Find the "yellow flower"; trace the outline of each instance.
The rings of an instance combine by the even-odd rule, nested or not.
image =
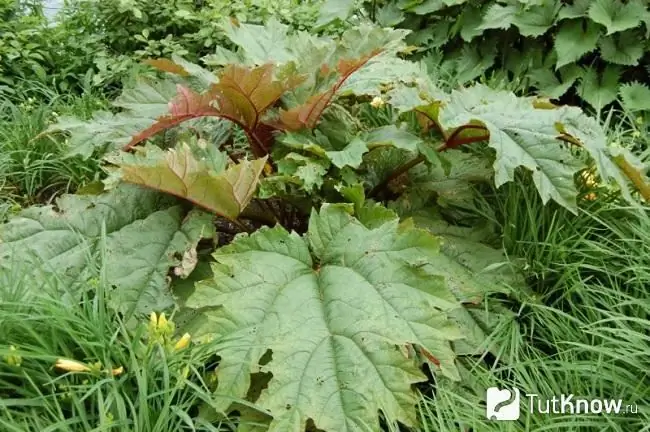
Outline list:
[[[597,196],[595,193],[592,192],[587,194],[584,197],[584,199],[591,201],[592,201],[596,200]]]
[[[176,343],[173,349],[177,351],[186,348],[189,344],[191,337],[189,333],[185,333]]]
[[[55,367],[62,370],[69,372],[90,372],[92,369],[85,364],[74,360],[64,359],[58,359],[56,362]]]
[[[157,316],[155,312],[151,312],[150,316],[150,320],[149,327],[151,330],[155,330],[157,327],[158,320]]]
[[[585,169],[581,175],[587,187],[593,187],[597,185],[596,177],[595,176],[593,172],[586,170]]]
[[[111,372],[112,376],[117,376],[121,375],[124,371],[124,370],[123,366],[121,366],[117,368],[112,370]]]
[[[5,355],[4,359],[6,363],[12,366],[17,366],[17,367],[21,366],[22,362],[22,357],[19,355],[15,354]],[[17,348],[13,345],[12,344],[9,348],[11,352],[16,352]]]
[[[380,97],[378,96],[374,98],[370,104],[373,108],[380,108],[384,106],[385,105],[385,101]]]

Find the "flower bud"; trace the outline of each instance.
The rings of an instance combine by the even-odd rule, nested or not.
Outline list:
[[[189,344],[191,337],[189,333],[185,333],[176,343],[173,350],[177,351],[186,348]]]
[[[64,359],[58,359],[56,362],[55,367],[58,369],[69,372],[90,372],[92,369],[85,364],[74,360]]]

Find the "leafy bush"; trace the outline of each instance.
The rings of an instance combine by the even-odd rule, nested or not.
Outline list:
[[[600,110],[620,96],[624,104],[650,111],[649,99],[640,97],[641,93],[650,95],[648,76],[650,72],[649,42],[650,28],[650,10],[646,2],[639,0],[574,0],[570,1],[504,0],[477,1],[471,0],[431,0],[397,1],[362,1],[372,19],[386,26],[398,26],[413,30],[408,40],[453,82],[467,83],[485,74],[504,74],[508,80],[520,82],[524,87],[536,89],[540,95],[557,99],[574,93],[596,110]],[[346,18],[354,12],[348,1],[328,0],[321,15],[321,23]]]
[[[577,109],[495,90],[482,85],[445,92],[430,78],[425,64],[403,60],[405,32],[361,25],[335,38],[294,31],[273,19],[264,26],[226,22],[221,29],[236,49],[218,51],[215,64],[224,65],[215,73],[177,57],[148,61],[169,76],[163,81],[143,80],[114,101],[122,112],[98,112],[90,122],[66,117],[49,130],[70,132],[71,152],[86,157],[100,153],[107,162],[106,193],[94,196],[64,196],[55,207],[30,207],[0,230],[0,273],[16,262],[24,264],[29,277],[61,280],[67,288],[60,296],[72,302],[88,290],[86,282],[98,273],[87,258],[102,257],[106,265],[100,273],[112,283],[107,302],[125,318],[178,306],[181,330],[213,339],[220,360],[212,415],[238,411],[242,420],[255,420],[273,430],[302,432],[309,424],[324,431],[379,429],[379,410],[388,424],[415,425],[417,395],[411,385],[427,380],[426,369],[439,380],[467,380],[457,359],[500,349],[486,340],[494,319],[512,312],[484,304],[487,294],[522,289],[522,278],[507,263],[493,225],[478,215],[479,190],[491,181],[498,187],[522,177],[532,180],[541,198],[577,213],[580,183],[597,175],[603,184],[613,183],[631,201],[636,200],[628,179],[647,200],[650,196],[639,162],[621,149],[608,147],[600,124]],[[256,410],[231,403],[246,398]]]
[[[42,14],[42,9],[36,4],[24,5],[17,0],[1,0],[0,5],[0,90],[13,84],[15,78],[26,78],[35,74],[44,79],[47,72],[41,65],[50,61],[50,54],[44,45],[40,44],[42,32],[45,27],[45,20]]]
[[[245,2],[177,0],[173,1],[124,0],[69,0],[54,22],[48,23],[42,13],[40,2],[24,10],[20,0],[3,0],[7,4],[0,9],[0,14],[8,16],[0,26],[0,58],[7,68],[0,68],[0,82],[12,87],[23,81],[40,81],[62,91],[100,89],[109,94],[114,90],[119,90],[124,80],[129,78],[138,63],[142,58],[180,55],[197,62],[204,58],[208,60],[227,40],[221,31],[219,24],[224,18],[261,23],[273,17],[300,29],[310,28],[316,20],[318,10],[315,4],[288,0],[281,1],[255,0]]]

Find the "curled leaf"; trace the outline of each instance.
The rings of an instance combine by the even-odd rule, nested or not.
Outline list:
[[[259,181],[259,177],[266,163],[266,157],[252,161],[243,161],[219,173],[215,172],[203,161],[197,160],[188,145],[184,144],[176,148],[165,151],[155,146],[146,146],[135,154],[123,153],[119,156],[109,160],[119,166],[118,174],[120,179],[127,182],[166,192],[188,200],[216,214],[235,220],[250,201]]]

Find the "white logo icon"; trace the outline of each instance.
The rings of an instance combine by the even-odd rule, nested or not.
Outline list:
[[[515,420],[519,419],[520,413],[520,393],[517,388],[500,390],[498,387],[492,387],[487,389],[486,399],[487,405],[486,415],[489,420]]]

